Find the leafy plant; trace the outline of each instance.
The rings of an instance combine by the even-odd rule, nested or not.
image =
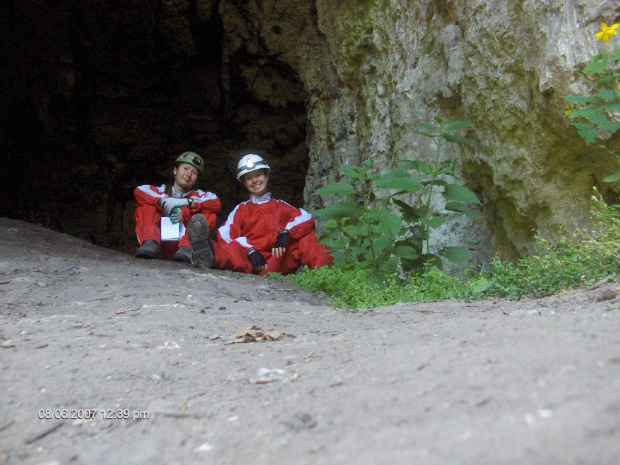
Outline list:
[[[492,264],[493,271],[488,294],[512,298],[520,298],[524,296],[546,296],[562,290],[590,284],[605,277],[620,273],[620,211],[618,206],[608,206],[599,198],[593,197],[592,217],[597,220],[598,227],[595,232],[579,231],[572,236],[564,236],[555,244],[539,238],[537,242],[538,252],[533,256],[521,259],[516,264],[495,259]]]
[[[515,263],[494,258],[490,271],[472,271],[460,276],[448,276],[433,267],[412,276],[410,282],[404,282],[391,275],[382,286],[368,281],[366,269],[355,266],[346,269],[335,267],[325,267],[311,270],[292,277],[299,286],[310,290],[324,292],[332,297],[332,303],[336,306],[353,310],[359,308],[393,304],[397,302],[424,301],[435,301],[455,298],[464,299],[473,299],[491,296],[519,299],[524,296],[541,297],[553,294],[566,289],[592,284],[606,277],[618,275],[620,271],[620,206],[607,206],[597,194],[593,198],[592,215],[596,222],[596,229],[563,236],[556,244],[542,239],[537,239],[538,250],[535,255],[521,259]]]
[[[448,211],[462,213],[469,217],[474,217],[476,213],[470,208],[470,204],[479,204],[480,202],[474,193],[459,184],[446,182],[445,177],[455,176],[456,157],[441,160],[445,143],[454,143],[464,145],[469,145],[473,142],[454,133],[459,130],[470,127],[473,123],[466,121],[456,121],[452,122],[436,117],[436,125],[419,122],[418,125],[423,129],[415,132],[425,137],[432,139],[436,147],[435,157],[433,165],[418,161],[405,160],[399,164],[401,168],[414,170],[426,177],[421,183],[423,187],[414,207],[394,197],[393,201],[400,209],[407,225],[406,238],[420,238],[422,243],[418,245],[419,256],[413,259],[405,258],[407,269],[419,269],[425,264],[430,263],[441,270],[441,257],[453,262],[464,262],[469,259],[470,253],[466,248],[458,246],[448,246],[433,253],[430,245],[431,229],[437,228],[445,222]],[[433,197],[439,190],[445,202],[442,210],[434,210],[433,205]]]
[[[334,264],[339,267],[350,268],[356,267],[358,262],[364,267],[371,268],[375,275],[381,271],[384,276],[396,270],[396,262],[390,259],[396,252],[394,242],[401,232],[401,218],[387,209],[388,199],[376,200],[374,193],[379,186],[398,185],[402,192],[414,192],[422,188],[420,182],[408,175],[405,171],[391,172],[383,176],[370,172],[371,162],[367,161],[360,167],[345,165],[339,165],[349,182],[331,183],[317,190],[315,194],[319,195],[334,194],[345,196],[344,200],[312,213],[327,219],[323,226],[325,232],[321,237],[321,241],[327,244],[335,259]],[[377,201],[373,206],[373,200]]]
[[[434,124],[417,123],[421,130],[415,132],[432,139],[437,147],[433,164],[418,161],[406,160],[397,164],[397,168],[383,174],[373,173],[371,161],[367,161],[361,166],[339,165],[347,180],[329,184],[315,191],[315,195],[340,195],[346,199],[312,212],[325,220],[321,242],[327,245],[334,256],[336,266],[352,269],[367,268],[382,279],[393,275],[399,268],[406,272],[418,272],[428,265],[442,269],[442,259],[457,262],[465,262],[471,254],[465,247],[452,246],[433,251],[430,241],[431,230],[440,227],[445,221],[449,211],[475,216],[469,205],[480,203],[475,194],[459,184],[451,183],[444,179],[455,174],[456,158],[441,159],[445,143],[472,144],[469,140],[455,134],[459,130],[469,127],[474,123],[463,121],[450,122],[437,117]],[[436,194],[441,194],[444,201],[442,210],[434,208]],[[391,193],[379,199],[375,194],[381,189],[388,189]],[[414,199],[411,204],[401,199],[402,195],[413,195]],[[419,180],[411,171],[419,173],[423,177]],[[400,214],[393,212],[394,207]]]
[[[593,96],[565,96],[564,98],[574,105],[574,109],[567,110],[566,114],[567,118],[579,120],[572,123],[588,146],[606,135],[612,135],[620,129],[620,92],[619,81],[620,75],[617,68],[620,61],[620,51],[617,47],[615,40],[610,40],[617,34],[616,30],[620,25],[616,23],[610,26],[602,22],[601,29],[596,35],[597,40],[602,39],[604,43],[612,43],[612,51],[603,50],[591,57],[591,63],[586,66],[583,71],[597,77],[598,87]],[[604,178],[604,182],[611,183],[620,181],[620,171]],[[620,156],[601,144],[602,148],[615,157],[617,162],[620,163]]]

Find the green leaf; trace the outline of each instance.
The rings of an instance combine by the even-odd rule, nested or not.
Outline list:
[[[611,101],[616,100],[616,96],[614,92],[610,89],[606,88],[602,88],[597,91],[595,95],[600,98],[606,100]]]
[[[587,96],[564,96],[564,99],[572,103],[579,104],[584,103],[588,103],[597,104],[601,103],[600,100],[593,97]]]
[[[601,106],[603,109],[609,113],[620,112],[620,103],[614,102],[609,102],[611,103],[606,103]]]
[[[619,172],[612,175],[608,176],[603,179],[603,182],[608,183],[612,183],[620,181],[620,172]]]
[[[392,202],[394,203],[399,207],[403,215],[403,218],[407,221],[414,221],[424,216],[425,209],[416,208],[400,200],[392,198]]]
[[[456,165],[456,159],[452,158],[454,159],[449,159],[439,162],[437,166],[440,170],[444,170],[448,169],[453,170]]]
[[[337,238],[332,237],[332,235],[328,233],[317,235],[319,243],[327,245],[332,243]]]
[[[481,276],[473,282],[473,289],[472,287],[473,292],[478,293],[482,293],[486,291],[492,287],[493,283],[494,282],[490,280],[483,276]]]
[[[375,253],[378,253],[384,250],[392,244],[390,237],[385,236],[381,236],[373,241],[373,246]]]
[[[446,131],[451,131],[473,126],[474,124],[473,122],[465,121],[455,121],[450,123],[443,128]]]
[[[447,121],[438,116],[435,116],[433,119],[439,124],[441,125],[447,122]]]
[[[615,49],[613,52],[612,58],[617,61],[620,60],[620,49]]]
[[[619,128],[620,130],[620,123],[613,123],[609,122],[611,123],[602,124],[598,126],[598,130],[609,131],[614,134]]]
[[[393,213],[386,209],[381,209],[374,212],[374,218],[376,222],[372,227],[372,228],[376,233],[389,235],[391,238],[400,232],[401,222],[401,217]]]
[[[411,169],[416,170],[424,174],[429,175],[433,174],[433,167],[426,163],[419,161],[405,160],[399,163],[399,167],[403,169]]]
[[[351,166],[343,164],[340,164],[339,166],[343,173],[348,177],[352,179],[362,179],[363,175],[363,171],[358,167]]]
[[[377,187],[389,189],[395,189],[408,192],[416,192],[422,188],[420,181],[413,177],[406,171],[394,170],[382,176],[382,177],[375,181]]]
[[[367,234],[368,229],[365,223],[361,221],[357,221],[354,226],[358,229],[357,230],[356,232],[359,234]],[[358,220],[360,220],[360,218],[355,218]]]
[[[356,204],[349,202],[338,202],[322,209],[311,211],[312,214],[320,217],[340,219],[341,218],[353,216],[358,216],[360,212],[359,208]]]
[[[352,225],[347,225],[342,227],[342,232],[347,236],[351,238],[352,238],[359,234],[357,234],[356,226]]]
[[[585,123],[570,123],[577,128],[578,133],[585,141],[588,146],[592,144],[596,139],[597,134],[596,130],[592,125]]]
[[[415,259],[419,257],[419,255],[417,251],[414,247],[402,245],[395,247],[393,254],[400,258]]]
[[[455,172],[453,168],[451,167],[447,168],[435,170],[433,174],[434,176],[445,175],[453,175]]]
[[[607,66],[608,59],[607,55],[600,54],[592,58],[593,62],[588,65],[584,68],[584,72],[589,73],[600,73],[604,71]]]
[[[451,134],[443,134],[442,136],[446,141],[465,145],[472,145],[474,142],[465,138]]]
[[[471,191],[463,186],[456,184],[448,184],[445,188],[442,194],[445,199],[448,200],[467,203],[480,204],[480,202],[476,195]]]
[[[462,263],[467,261],[471,256],[471,254],[467,248],[455,246],[449,246],[451,247],[446,247],[440,250],[439,254],[443,256],[448,260],[452,262],[458,263]]]
[[[434,131],[437,131],[439,128],[433,125],[423,122],[417,122],[414,124],[416,124],[423,127],[423,128]]]
[[[357,192],[354,186],[348,183],[344,182],[337,182],[328,184],[318,189],[314,193],[314,195],[321,195],[334,194],[345,195],[356,194]]]
[[[322,228],[328,229],[335,228],[339,227],[339,223],[335,219],[331,219],[326,221],[322,224]]]
[[[451,201],[446,203],[444,208],[449,211],[452,211],[464,213],[467,217],[473,218],[477,216],[475,212],[465,204],[460,202]]]
[[[439,135],[435,134],[428,133],[426,132],[413,130],[412,132],[415,134],[418,134],[426,137],[433,138],[437,137]]]
[[[335,240],[331,245],[332,249],[333,248],[343,249],[346,248],[348,244],[348,240],[345,238],[340,238],[342,239]]]
[[[445,221],[447,219],[443,216],[435,216],[431,218],[422,218],[421,217],[420,222],[427,225],[428,227],[432,228],[436,228],[440,227]]]
[[[569,118],[573,118],[582,117],[587,119],[594,123],[599,124],[603,124],[609,121],[605,114],[601,113],[598,107],[588,107],[583,109],[575,110],[569,114]]]
[[[438,270],[442,270],[443,266],[442,262],[441,257],[436,254],[427,253],[429,254],[420,255],[420,259],[423,259],[423,262],[426,267],[434,267],[438,269]]]

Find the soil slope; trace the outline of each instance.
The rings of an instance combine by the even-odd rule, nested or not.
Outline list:
[[[591,289],[568,292],[551,298],[513,302],[498,299],[474,302],[451,301],[426,304],[404,304],[349,313],[329,307],[325,299],[294,288],[283,280],[214,271],[202,271],[177,263],[141,260],[17,220],[0,219],[0,464],[340,464],[582,464],[613,465],[620,463],[620,287],[616,278]],[[233,335],[254,325],[264,330],[263,342],[238,342]],[[245,335],[262,337],[256,330]]]

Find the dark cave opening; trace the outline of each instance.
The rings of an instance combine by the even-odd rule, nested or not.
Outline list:
[[[189,1],[185,10],[174,10],[174,3],[151,0],[124,2],[108,0],[87,4],[70,0],[36,0],[28,3],[6,2],[0,7],[2,31],[0,35],[4,57],[0,80],[4,90],[0,110],[0,147],[5,159],[0,182],[0,215],[26,221],[36,212],[55,218],[70,234],[80,237],[94,233],[104,246],[130,252],[136,247],[133,229],[133,189],[140,184],[162,184],[168,179],[175,156],[188,149],[203,155],[207,166],[199,187],[215,192],[223,203],[218,219],[221,223],[236,204],[248,196],[235,177],[236,160],[247,151],[265,155],[273,169],[272,188],[274,195],[298,206],[304,205],[303,192],[308,165],[305,96],[303,86],[295,71],[264,48],[245,45],[225,51],[224,29],[216,0],[208,11],[198,10],[196,1]]]

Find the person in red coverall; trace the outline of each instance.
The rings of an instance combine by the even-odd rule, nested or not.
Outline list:
[[[214,261],[211,268],[258,274],[273,272],[284,274],[295,272],[302,264],[311,268],[320,267],[333,261],[333,257],[326,251],[326,247],[318,242],[314,229],[315,225],[312,216],[303,209],[294,207],[282,200],[273,199],[268,189],[270,167],[261,156],[254,154],[247,154],[238,163],[237,178],[243,183],[250,194],[250,199],[236,206],[224,224],[217,230],[217,240],[213,242]],[[208,232],[201,235],[206,238]]]
[[[135,232],[140,246],[133,254],[139,258],[153,259],[161,257],[161,241],[160,220],[162,216],[169,216],[174,224],[180,222],[187,226],[187,230],[178,242],[178,247],[172,258],[176,261],[190,263],[198,261],[206,254],[208,259],[211,253],[203,249],[208,245],[199,228],[203,225],[192,222],[194,226],[190,228],[190,219],[198,213],[213,230],[216,220],[216,214],[220,209],[221,203],[215,194],[195,188],[199,175],[203,173],[204,163],[203,158],[193,152],[184,152],[175,161],[172,178],[167,184],[157,187],[153,185],[145,185],[139,186],[133,191],[136,202],[135,214],[136,224]]]

